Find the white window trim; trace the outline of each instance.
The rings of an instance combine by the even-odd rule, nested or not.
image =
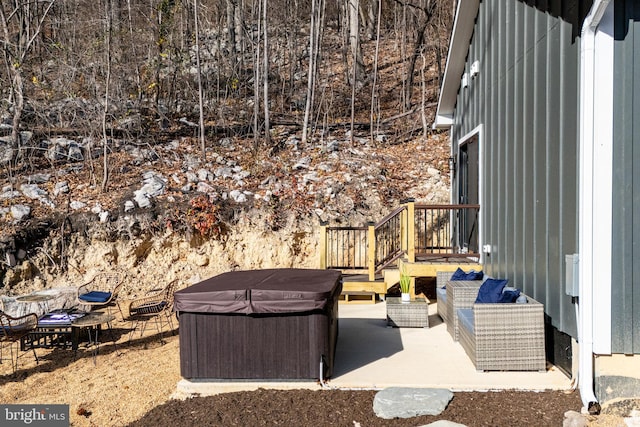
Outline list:
[[[466,144],[472,137],[477,136],[478,142],[478,193],[478,197],[480,208],[478,214],[478,245],[480,254],[479,263],[484,264],[486,254],[481,250],[484,246],[483,213],[483,199],[484,201],[483,191],[484,147],[484,134],[483,125],[481,124],[457,140],[457,152],[451,154],[458,160],[460,147]],[[454,193],[458,194],[459,188],[456,188]]]

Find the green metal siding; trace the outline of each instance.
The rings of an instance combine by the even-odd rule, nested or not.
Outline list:
[[[480,72],[458,95],[452,133],[454,144],[478,126],[483,125],[482,146],[483,158],[481,211],[484,243],[493,246],[491,255],[486,258],[485,269],[491,276],[510,278],[510,283],[543,303],[553,325],[564,332],[576,337],[575,308],[570,297],[565,294],[564,275],[564,255],[578,252],[578,96],[579,29],[590,2],[563,1],[531,2],[496,0],[486,0],[481,2],[467,59],[466,73],[474,61],[479,60]]]
[[[640,159],[640,150],[635,150],[635,146],[640,144],[640,125],[637,118],[640,113],[640,54],[637,53],[640,48],[640,2],[617,0],[614,5],[615,32],[614,37],[614,110],[613,155],[614,172],[613,179],[613,209],[612,288],[612,351],[616,353],[633,354],[640,354],[640,264],[636,259],[640,252],[635,250],[640,242],[640,171],[640,167],[635,167]]]

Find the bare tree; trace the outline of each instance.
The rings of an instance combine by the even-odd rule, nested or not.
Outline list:
[[[262,15],[261,10],[262,4],[261,0],[258,4],[258,9],[257,18],[258,26],[256,34],[254,58],[254,121],[253,125],[254,129],[254,150],[258,150],[259,132],[259,108],[260,96],[259,83],[261,78],[260,65],[260,38],[262,21],[261,18]]]
[[[270,124],[269,101],[269,57],[268,32],[267,9],[267,0],[263,0],[262,7],[263,33],[264,50],[263,57],[263,109],[265,128],[265,141],[267,145],[270,145]]]
[[[35,40],[40,34],[46,18],[54,4],[55,0],[39,2],[14,0],[0,2],[0,22],[3,37],[2,42],[5,65],[11,80],[11,88],[14,99],[13,104],[13,114],[11,139],[15,148],[19,148],[21,143],[20,138],[20,125],[24,108],[24,85],[22,71],[22,65],[33,48]]]
[[[349,33],[349,42],[352,65],[351,69],[352,73],[350,80],[351,84],[359,88],[363,84],[365,73],[365,69],[360,40],[359,10],[360,6],[360,0],[348,0]]]
[[[199,39],[200,35],[198,13],[199,13],[198,0],[194,0],[194,22],[195,40],[196,60],[198,91],[199,124],[199,136],[201,148],[201,152],[203,159],[206,159],[205,130],[204,119],[202,73],[200,51],[200,43]]]
[[[110,98],[111,68],[112,59],[111,54],[112,24],[112,20],[111,16],[112,10],[112,0],[105,0],[106,50],[106,68],[104,102],[102,118],[103,153],[103,174],[101,187],[101,191],[105,192],[108,186],[109,174],[108,150],[109,138],[107,132],[107,117],[109,109]]]
[[[406,72],[406,82],[404,86],[405,90],[405,109],[411,109],[411,102],[413,87],[414,74],[417,61],[422,53],[424,48],[427,30],[435,11],[437,4],[436,0],[426,0],[426,3],[420,3],[420,6],[415,6],[422,15],[417,29],[417,38],[414,44],[414,48],[409,61]]]
[[[137,56],[136,41],[134,33],[133,22],[133,16],[131,4],[131,0],[127,0],[127,11],[128,27],[131,46],[133,54],[132,58],[134,62],[135,72],[134,76],[138,97],[140,97],[142,93],[140,78],[140,68],[139,63],[137,60]]]
[[[349,22],[349,34],[351,58],[351,87],[352,91],[351,96],[350,140],[353,145],[354,142],[355,101],[356,89],[362,84],[361,80],[364,75],[364,66],[361,51],[359,32],[359,0],[348,0]]]
[[[375,123],[379,123],[379,114],[376,114],[379,108],[379,104],[377,90],[378,64],[380,41],[380,30],[381,20],[382,0],[378,0],[376,23],[376,46],[374,59],[373,76],[370,110],[370,134],[371,142],[374,143],[374,119],[378,118]]]
[[[302,142],[307,143],[309,121],[314,103],[315,93],[315,87],[317,72],[317,63],[319,54],[320,42],[320,25],[322,12],[324,8],[324,0],[312,0],[311,5],[312,9],[311,14],[309,42],[309,57],[306,101],[302,133]]]
[[[374,40],[379,29],[377,22],[379,22],[380,11],[381,5],[381,0],[367,0],[361,8],[361,20],[363,23],[362,27],[366,36],[369,40]]]

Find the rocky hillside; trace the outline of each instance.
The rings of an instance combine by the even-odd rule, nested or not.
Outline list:
[[[318,227],[321,221],[345,225],[360,225],[368,221],[377,221],[408,196],[422,202],[448,203],[448,145],[444,135],[433,135],[429,139],[419,138],[397,144],[381,135],[373,144],[366,136],[355,137],[353,145],[347,131],[333,133],[321,143],[301,143],[299,135],[280,132],[281,143],[278,152],[250,149],[251,145],[233,138],[222,138],[203,156],[188,137],[161,138],[154,144],[141,145],[122,140],[108,156],[110,185],[103,193],[100,188],[104,157],[90,144],[59,138],[41,141],[43,155],[32,159],[31,168],[16,176],[2,176],[0,187],[0,277],[5,295],[21,294],[30,290],[77,284],[101,270],[123,267],[129,276],[127,292],[133,293],[177,277],[186,285],[227,270],[276,267],[318,267]]]

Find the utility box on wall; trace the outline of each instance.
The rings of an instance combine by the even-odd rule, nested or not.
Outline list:
[[[569,254],[565,256],[565,293],[573,297],[579,297],[579,254]]]

